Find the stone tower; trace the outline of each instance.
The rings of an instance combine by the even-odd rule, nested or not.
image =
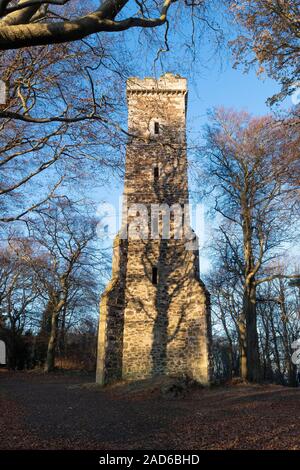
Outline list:
[[[167,73],[158,80],[150,78],[142,79],[132,78],[127,82],[128,120],[129,133],[133,136],[127,146],[123,217],[123,226],[114,243],[113,266],[112,278],[101,298],[98,346],[97,373],[97,383],[106,384],[120,379],[135,380],[160,375],[182,376],[187,375],[205,385],[210,383],[210,318],[209,295],[199,276],[198,240],[189,226],[189,214],[184,208],[188,201],[186,138],[187,80]],[[166,216],[169,216],[170,236],[166,236],[164,227],[168,227]],[[177,229],[179,219],[183,221],[184,230]]]

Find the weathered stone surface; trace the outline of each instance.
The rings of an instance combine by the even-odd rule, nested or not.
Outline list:
[[[131,221],[141,214],[138,205],[132,208],[132,204],[145,204],[149,213],[153,204],[177,205],[181,208],[188,203],[188,189],[186,143],[186,122],[187,88],[186,79],[167,74],[157,80],[150,78],[142,80],[134,78],[128,81],[127,88],[129,132],[138,137],[129,142],[127,148],[125,186],[124,191],[129,209],[120,234],[115,241],[112,279],[101,298],[100,313],[97,370],[97,382],[103,385],[120,379],[137,380],[159,375],[187,376],[205,385],[210,383],[210,318],[209,295],[199,276],[199,262],[198,249],[191,251],[186,249],[186,237],[176,239],[172,231],[175,215],[171,219],[171,239],[163,239],[161,221],[157,238],[134,239]],[[157,269],[157,284],[153,284],[153,269]],[[122,239],[122,234],[128,229],[129,239]],[[185,224],[189,225],[188,214],[184,214]],[[150,232],[151,224],[150,219],[145,231]],[[156,122],[159,126],[159,134],[155,133]]]

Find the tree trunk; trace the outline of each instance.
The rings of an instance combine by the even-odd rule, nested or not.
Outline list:
[[[268,318],[265,318],[265,313],[264,311],[261,317],[265,333],[265,345],[263,349],[263,360],[264,364],[263,375],[263,379],[273,381],[274,377],[273,376],[272,364],[270,350],[270,327]]]
[[[283,374],[281,368],[280,356],[278,346],[276,328],[275,330],[274,319],[272,313],[274,313],[275,312],[271,312],[270,319],[271,329],[273,338],[274,350],[275,364],[276,362],[278,376],[281,384],[284,384],[284,379]]]
[[[239,344],[239,353],[240,357],[239,361],[240,371],[240,376],[243,380],[247,380],[247,353],[246,332],[246,325],[244,317],[243,319],[243,314],[241,314],[238,322]]]
[[[243,305],[244,309],[244,313],[246,320],[246,334],[247,356],[247,379],[252,382],[259,382],[261,379],[259,352],[258,342],[257,325],[256,300],[256,287],[254,282],[250,281],[245,287],[244,292]]]
[[[58,347],[59,353],[62,358],[64,358],[66,353],[66,346],[65,342],[66,336],[66,304],[62,310],[61,315],[60,327],[59,336]]]
[[[253,216],[251,207],[253,207],[252,200],[249,200],[249,176],[247,171],[245,177],[245,189],[241,196],[241,203],[243,223],[243,241],[245,268],[244,274],[245,278],[243,297],[243,317],[245,318],[246,330],[247,379],[252,382],[259,382],[261,378],[259,358],[259,351],[257,327],[256,295],[255,274],[255,265],[253,253],[253,226],[252,224]]]
[[[49,372],[53,371],[55,367],[55,356],[57,339],[58,331],[58,318],[59,314],[55,308],[52,313],[51,322],[51,330],[48,345],[46,361],[44,371],[48,373]]]
[[[230,366],[230,377],[228,378],[232,379],[234,368],[234,361],[233,344],[232,339],[228,330],[225,316],[224,312],[220,304],[219,302],[219,305],[222,313],[221,318],[222,323],[228,342],[228,351]]]

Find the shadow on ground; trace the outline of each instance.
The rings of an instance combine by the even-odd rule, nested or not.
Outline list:
[[[299,420],[300,390],[271,385],[265,386],[243,385],[215,388],[210,390],[192,386],[176,396],[165,382],[146,382],[133,385],[122,384],[104,389],[93,384],[93,377],[85,374],[55,374],[47,376],[43,374],[1,371],[0,376],[0,449],[97,449],[101,450],[120,449],[300,449],[300,433]]]

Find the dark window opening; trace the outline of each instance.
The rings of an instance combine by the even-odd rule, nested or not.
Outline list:
[[[159,177],[159,167],[157,166],[155,166],[153,170],[154,179],[157,180]]]
[[[160,133],[160,129],[159,122],[155,121],[157,122],[154,122],[154,134],[158,135]]]
[[[153,267],[152,270],[152,283],[153,285],[157,285],[158,277],[158,272],[157,267]]]

